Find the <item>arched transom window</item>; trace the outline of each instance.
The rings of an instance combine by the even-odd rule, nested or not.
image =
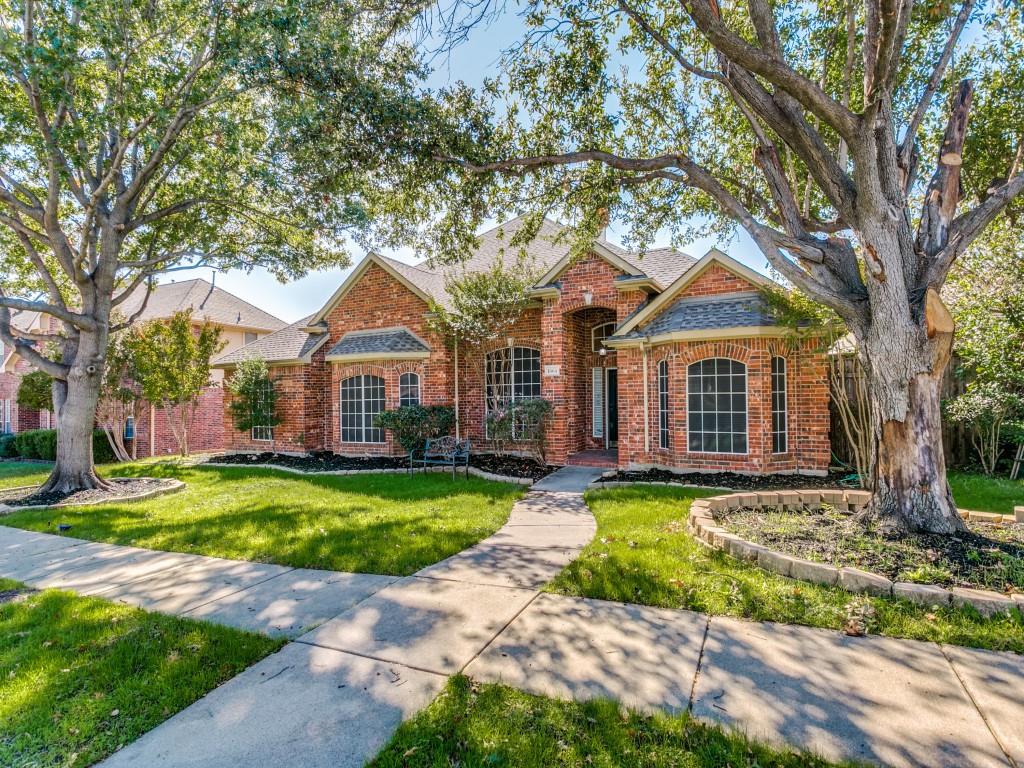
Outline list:
[[[748,451],[747,403],[747,367],[741,362],[724,358],[711,358],[688,365],[687,386],[688,399],[687,403],[688,449],[695,452],[744,454]]]
[[[383,377],[369,375],[358,375],[343,380],[340,385],[341,441],[349,443],[384,443],[384,431],[376,425],[377,415],[385,409],[385,390]]]

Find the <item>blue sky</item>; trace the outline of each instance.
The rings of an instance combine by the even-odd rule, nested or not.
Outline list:
[[[216,277],[216,284],[290,323],[318,310],[345,278],[351,269],[316,271],[298,280],[283,285],[262,269],[248,274],[240,270],[219,272]],[[429,85],[444,86],[460,80],[474,86],[481,85],[485,77],[496,74],[501,52],[519,40],[523,27],[518,15],[508,11],[489,26],[476,28],[465,42],[445,56],[436,58]],[[714,245],[758,271],[766,272],[766,260],[749,238],[742,232],[729,243],[706,238],[685,245],[683,250],[698,258]],[[175,279],[182,280],[196,277],[211,278],[210,269],[175,273]],[[407,262],[413,261],[411,252],[400,250],[386,254]],[[618,242],[622,231],[613,221],[608,234],[610,240]],[[654,245],[668,245],[667,233]]]

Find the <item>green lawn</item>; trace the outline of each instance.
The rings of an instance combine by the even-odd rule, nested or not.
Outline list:
[[[41,484],[49,475],[52,465],[30,462],[22,462],[0,461],[0,489]]]
[[[790,768],[834,765],[808,755],[768,748],[752,743],[744,737],[701,724],[686,715],[644,715],[623,710],[611,701],[565,702],[527,694],[499,685],[479,685],[462,676],[456,677],[430,706],[402,726],[369,768],[447,768],[451,766],[509,768],[609,768],[628,765],[632,768]]]
[[[69,535],[85,539],[150,548],[321,569],[400,575],[407,575],[460,551],[493,533],[506,521],[513,503],[524,493],[520,486],[461,477],[454,481],[445,473],[338,476],[300,476],[274,470],[148,463],[102,467],[106,475],[175,477],[187,483],[183,491],[139,502],[18,512],[4,518],[2,524],[52,533],[61,522],[72,525]]]
[[[210,624],[165,616],[56,590],[11,594],[24,587],[16,582],[0,579],[0,765],[16,768],[90,765],[125,745],[281,645],[281,641]]]
[[[988,477],[981,474],[952,471],[947,476],[956,501],[959,508],[963,509],[1011,514],[1015,506],[1024,505],[1024,479],[1012,480],[1006,477]]]
[[[840,628],[846,619],[846,607],[855,597],[841,589],[819,586],[774,575],[698,543],[684,528],[691,501],[717,492],[682,488],[636,486],[588,492],[586,498],[599,524],[595,540],[548,587],[550,592],[700,611],[707,613],[831,628]],[[1024,653],[1024,618],[1018,613],[985,621],[969,609],[942,608],[933,612],[899,600],[871,599],[875,613],[869,632]]]

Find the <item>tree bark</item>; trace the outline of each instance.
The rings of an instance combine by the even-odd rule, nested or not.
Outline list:
[[[97,405],[100,393],[103,365],[103,356],[98,347],[98,334],[82,333],[79,339],[78,360],[71,368],[59,394],[55,387],[55,404],[57,419],[56,463],[50,476],[41,488],[41,492],[68,493],[72,491],[111,487],[95,473],[93,461],[93,433]]]

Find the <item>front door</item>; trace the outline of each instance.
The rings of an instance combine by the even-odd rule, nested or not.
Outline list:
[[[617,446],[617,368],[606,368],[606,444],[609,448]]]

